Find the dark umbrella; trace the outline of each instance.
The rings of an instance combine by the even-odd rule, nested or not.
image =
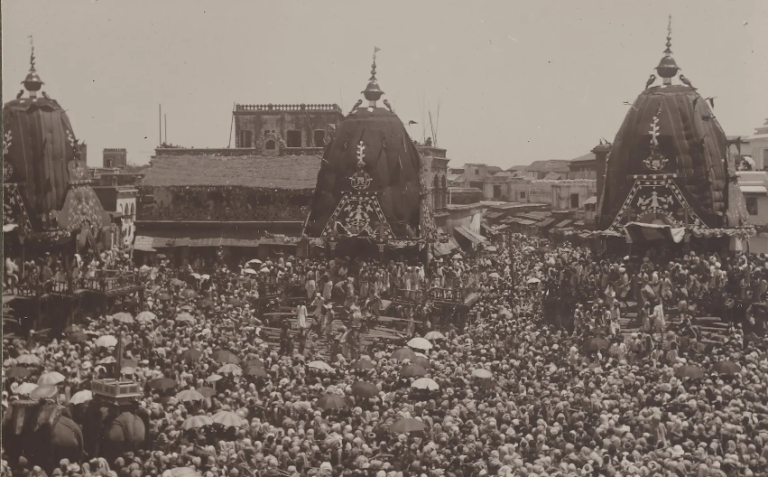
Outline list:
[[[213,301],[208,299],[205,299],[200,302],[200,307],[203,308],[210,308],[214,306],[214,302]]]
[[[244,374],[248,376],[267,378],[269,375],[263,367],[259,366],[250,366],[245,369]]]
[[[71,333],[67,336],[67,337],[70,343],[74,344],[81,343],[88,341],[89,339],[88,335],[85,332],[81,331],[76,331]]]
[[[412,364],[403,367],[400,374],[405,377],[421,377],[426,375],[427,371],[423,367],[416,365]]]
[[[416,419],[410,418],[407,418],[396,421],[390,428],[390,432],[398,434],[403,434],[413,432],[420,432],[424,431],[426,427],[424,423]]]
[[[66,327],[63,331],[64,334],[68,334],[78,332],[82,332],[83,328],[79,325],[73,324],[75,325],[70,325]]]
[[[351,394],[360,397],[366,398],[370,398],[378,396],[379,392],[378,388],[374,385],[370,383],[362,381],[358,381],[351,386]]]
[[[163,292],[165,293],[161,293],[157,296],[158,300],[165,301],[170,301],[172,298],[170,294]]]
[[[392,353],[391,358],[395,360],[409,360],[413,361],[417,356],[414,351],[409,348],[404,347],[396,350]]]
[[[149,382],[149,387],[156,390],[160,391],[164,391],[175,388],[178,385],[174,379],[164,377],[162,378],[158,378],[153,380]]]
[[[338,395],[332,394],[327,394],[318,399],[317,407],[324,410],[336,410],[341,409],[346,407],[347,405],[344,399]]]
[[[224,364],[232,363],[233,364],[239,364],[240,360],[235,354],[230,351],[224,350],[216,350],[212,356],[213,360],[219,363]]]
[[[195,349],[188,349],[183,351],[181,355],[181,359],[190,362],[195,362],[201,359],[203,353],[199,350]]]
[[[217,394],[215,390],[213,388],[207,387],[202,387],[198,389],[195,390],[199,393],[205,397],[206,399],[211,397]]]
[[[611,345],[607,340],[597,337],[599,338],[593,338],[589,340],[585,343],[584,348],[587,352],[596,352],[601,350],[606,349]]]
[[[370,361],[366,359],[361,359],[356,362],[353,366],[354,369],[362,371],[368,370],[375,369],[375,365]]]
[[[420,356],[417,356],[412,360],[413,364],[420,366],[423,368],[428,369],[432,366],[428,359]]]
[[[9,378],[22,379],[30,375],[32,373],[27,368],[19,366],[13,366],[4,374]]]
[[[705,374],[703,369],[702,369],[697,366],[687,365],[679,367],[675,371],[675,376],[682,379],[682,378],[699,379],[703,378]]]
[[[731,375],[736,374],[741,372],[741,367],[736,363],[732,361],[721,361],[712,366],[712,371],[722,375]]]
[[[257,358],[253,358],[248,360],[245,362],[245,367],[264,367],[263,361]]]
[[[182,298],[188,299],[192,299],[196,297],[197,297],[197,293],[194,290],[190,289],[186,289],[182,291],[181,290],[180,296],[182,296]]]

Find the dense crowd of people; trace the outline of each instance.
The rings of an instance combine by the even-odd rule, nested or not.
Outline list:
[[[82,461],[63,460],[48,468],[10,451],[5,431],[3,472],[10,475],[210,477],[252,475],[295,477],[584,476],[768,476],[768,351],[759,304],[768,289],[765,256],[691,256],[675,259],[650,254],[639,261],[626,257],[597,257],[588,249],[564,244],[543,249],[536,240],[517,235],[494,254],[448,257],[428,263],[377,263],[354,260],[282,259],[244,263],[240,270],[198,274],[193,267],[174,267],[166,260],[137,270],[145,285],[136,316],[96,316],[50,343],[29,345],[23,338],[3,341],[4,409],[33,398],[56,400],[82,425],[81,393],[114,371],[138,382],[144,391],[136,412],[147,416],[147,442],[114,455],[85,455]],[[421,291],[440,286],[479,294],[461,326],[425,306],[422,314],[406,309],[409,325],[399,341],[348,339],[344,336],[376,331],[382,302],[402,290]],[[694,328],[697,319],[727,300],[746,304],[743,320],[737,320],[726,335],[705,337]],[[299,284],[304,298],[288,317],[257,306],[271,283]],[[635,316],[641,331],[628,336],[621,329],[622,315]],[[281,326],[281,344],[269,343],[265,328]],[[668,315],[680,315],[685,326],[671,328]],[[111,358],[121,349],[123,368],[117,371]],[[296,336],[301,346],[287,343]]]

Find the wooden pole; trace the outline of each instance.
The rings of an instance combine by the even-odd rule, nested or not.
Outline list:
[[[167,134],[167,114],[164,115],[164,120],[165,132],[164,141],[167,145],[168,141]]]
[[[229,139],[228,148],[232,147],[231,146],[232,133],[233,129],[234,121],[234,114],[236,103],[233,103],[233,107],[232,114],[230,131],[229,135]]]
[[[163,106],[159,105],[159,145],[162,145],[162,107]]]

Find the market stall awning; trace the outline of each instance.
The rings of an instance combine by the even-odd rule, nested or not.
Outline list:
[[[135,238],[134,250],[153,251],[157,249],[177,247],[193,247],[197,248],[208,247],[258,247],[265,239],[253,236],[253,234],[226,232],[222,233],[210,232],[181,232],[177,233],[169,232],[164,232],[160,233],[146,233]]]
[[[136,236],[134,242],[134,250],[138,251],[153,252],[157,250],[153,247],[154,239],[153,237],[143,236]]]
[[[573,221],[569,219],[565,219],[567,220],[564,220],[555,225],[555,228],[563,228],[565,227]]]
[[[543,220],[542,220],[535,225],[540,228],[545,228],[549,226],[557,220],[554,218],[547,218]]]
[[[741,192],[747,194],[761,194],[763,195],[768,194],[768,190],[765,186],[757,185],[741,185],[740,188]]]
[[[482,244],[487,242],[486,238],[480,235],[473,232],[469,229],[464,226],[460,226],[462,227],[455,228],[454,231],[464,238],[468,240],[474,244]]]
[[[583,202],[582,205],[588,205],[592,204],[593,205],[597,204],[597,196],[593,196],[591,197],[590,197]]]
[[[525,226],[528,226],[536,224],[536,221],[522,218],[513,218],[514,222],[517,223],[521,224]]]
[[[433,248],[436,256],[442,256],[451,255],[456,249],[460,248],[458,244],[453,237],[449,237],[448,242],[438,242],[434,244]]]
[[[632,242],[668,241],[672,241],[679,244],[683,239],[685,234],[685,227],[674,228],[668,225],[633,222],[625,225],[625,231]]]

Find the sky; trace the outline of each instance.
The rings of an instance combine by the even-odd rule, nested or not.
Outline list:
[[[127,147],[129,163],[147,164],[159,141],[158,104],[167,116],[167,138],[170,143],[191,147],[227,147],[233,103],[338,103],[348,112],[368,82],[373,46],[378,47],[378,81],[401,120],[421,123],[408,128],[414,140],[432,135],[427,112],[432,110],[438,145],[447,149],[453,167],[471,161],[506,167],[548,159],[570,159],[588,152],[602,137],[612,141],[627,111],[626,101],[633,102],[664,53],[668,15],[672,15],[673,52],[678,65],[704,97],[716,96],[714,112],[728,135],[750,135],[768,116],[768,0],[580,0],[418,1],[318,0],[306,1],[92,0],[6,0],[2,2],[3,98],[14,98],[29,68],[30,34],[34,39],[38,73],[46,84],[43,89],[66,108],[76,134],[88,144],[89,166],[100,166],[103,147]]]

